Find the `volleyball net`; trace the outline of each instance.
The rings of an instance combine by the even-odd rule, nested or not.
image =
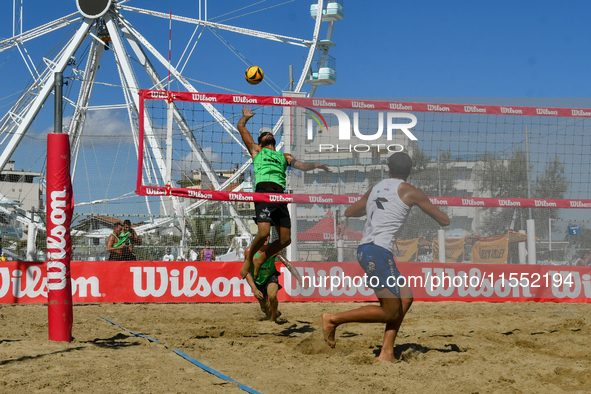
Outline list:
[[[364,218],[344,218],[344,210],[378,182],[388,177],[387,156],[402,150],[413,158],[413,169],[408,181],[423,190],[437,206],[450,216],[451,222],[445,233],[447,261],[499,262],[523,263],[520,247],[524,245],[528,218],[535,223],[537,261],[563,261],[569,248],[576,244],[576,257],[591,251],[591,236],[587,220],[591,220],[590,182],[588,172],[591,167],[591,132],[591,110],[556,106],[547,108],[509,105],[450,104],[295,97],[256,96],[143,90],[140,94],[137,194],[158,201],[160,213],[183,219],[178,227],[190,232],[202,216],[211,230],[222,224],[233,237],[257,233],[253,219],[255,202],[289,202],[293,225],[292,242],[299,261],[355,261],[355,250],[363,230]],[[292,154],[298,161],[326,163],[332,172],[288,170],[286,193],[254,193],[255,183],[251,158],[236,128],[245,105],[256,114],[246,125],[255,141],[263,131],[274,133],[277,150]],[[401,261],[438,260],[438,224],[415,207],[403,228],[396,252]],[[567,228],[578,224],[582,233],[577,239],[567,234]]]

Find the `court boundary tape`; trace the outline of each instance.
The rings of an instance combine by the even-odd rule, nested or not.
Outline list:
[[[164,345],[168,349],[183,358],[207,372],[223,380],[232,382],[237,383],[239,388],[249,393],[254,394],[261,394],[260,392],[253,389],[243,384],[200,362],[194,358],[183,352],[177,349]],[[144,338],[151,342],[158,343],[162,343],[155,339],[145,335],[132,331],[109,319],[101,316],[96,316],[105,320],[110,323],[136,336]]]

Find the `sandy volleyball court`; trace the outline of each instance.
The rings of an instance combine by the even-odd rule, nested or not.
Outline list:
[[[279,306],[283,314],[279,325],[261,320],[263,315],[255,304],[108,304],[75,305],[74,312],[73,342],[68,344],[47,341],[47,305],[1,305],[0,310],[0,392],[23,393],[37,392],[150,393],[243,393],[236,383],[226,382],[206,372],[173,352],[178,349],[206,365],[255,390],[264,393],[350,392],[355,393],[396,392],[402,393],[451,392],[479,393],[498,392],[550,393],[591,391],[591,312],[589,304],[416,302],[411,309],[401,329],[394,353],[402,360],[396,364],[376,362],[384,326],[377,324],[354,324],[338,327],[336,350],[329,349],[323,342],[319,316],[324,311],[342,311],[364,304],[360,303],[284,303]],[[100,318],[107,318],[127,329],[161,341],[154,344]]]

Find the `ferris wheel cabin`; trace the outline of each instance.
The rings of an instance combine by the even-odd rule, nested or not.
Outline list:
[[[344,13],[343,0],[329,0],[326,4],[325,8],[322,9],[322,21],[338,21],[344,18]],[[312,18],[316,19],[319,12],[318,8],[318,4],[313,2],[310,7],[310,11]]]
[[[334,57],[330,56],[324,56],[319,60],[313,61],[310,67],[310,70],[306,78],[306,82],[312,85],[328,85],[332,84],[336,81],[337,77],[336,68],[336,61]]]

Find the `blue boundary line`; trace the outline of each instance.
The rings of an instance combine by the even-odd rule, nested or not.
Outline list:
[[[225,375],[211,368],[195,359],[191,357],[185,353],[177,349],[172,349],[165,345],[164,346],[168,349],[172,350],[176,354],[178,355],[209,373],[223,380],[232,382],[237,383],[239,388],[249,393],[254,394],[261,394],[261,393],[249,387],[244,385]],[[151,342],[158,343],[162,343],[155,339],[145,335],[129,330],[118,324],[104,317],[98,316],[99,318],[103,319],[112,324],[117,326],[126,331],[136,336],[141,337],[147,339]]]
[[[115,325],[126,331],[127,331],[132,334],[139,337],[142,337],[149,340],[151,342],[160,343],[160,341],[142,334],[129,330],[118,324],[106,318],[99,316],[98,317],[103,319],[114,325]]]

